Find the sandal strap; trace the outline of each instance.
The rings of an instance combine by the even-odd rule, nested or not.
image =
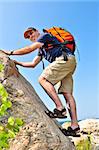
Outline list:
[[[56,108],[53,110],[54,114],[59,114],[64,115],[62,114],[67,111],[66,110],[64,107],[62,110],[59,110]]]
[[[66,110],[64,107],[61,111],[55,108],[53,111],[54,112],[49,111],[45,112],[50,118],[62,118],[60,119],[65,118],[67,118],[67,116],[62,113],[67,111]]]
[[[71,132],[75,132],[80,131],[80,127],[78,126],[77,128],[73,129],[71,128],[73,127],[68,127],[67,131]]]
[[[53,110],[54,117],[57,118],[67,118],[67,115],[66,115],[62,113],[66,112],[66,109],[64,107],[61,111],[56,108]]]
[[[45,112],[47,111],[44,112],[51,118],[55,118],[53,112],[49,111]]]

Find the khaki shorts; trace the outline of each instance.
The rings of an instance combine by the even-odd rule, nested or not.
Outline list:
[[[74,56],[72,56],[68,57],[68,61],[64,61],[64,57],[62,56],[57,58],[56,59],[56,60],[47,66],[44,70],[41,75],[42,76],[46,79],[51,83],[54,85],[56,85],[56,84],[58,85],[57,89],[58,87],[58,93],[60,93],[67,92],[72,93],[73,89],[73,80],[72,76],[76,67],[76,61]],[[58,83],[59,83],[60,80],[61,82],[60,81],[61,84],[57,84]]]

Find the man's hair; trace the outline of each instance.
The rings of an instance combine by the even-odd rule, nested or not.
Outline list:
[[[37,31],[37,29],[33,27],[29,27],[29,29],[28,27],[24,33],[24,38],[26,38],[27,40],[28,36],[28,32],[32,31],[36,32],[34,31]]]

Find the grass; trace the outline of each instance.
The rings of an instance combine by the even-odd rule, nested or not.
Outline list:
[[[89,139],[83,140],[76,145],[76,150],[92,150],[91,139],[91,137],[89,135],[88,138]]]

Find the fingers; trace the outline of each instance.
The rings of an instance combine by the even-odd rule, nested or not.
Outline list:
[[[10,55],[11,52],[10,51],[2,50],[0,48],[0,51],[8,55]]]
[[[17,61],[15,60],[12,61],[16,64],[17,64]]]

